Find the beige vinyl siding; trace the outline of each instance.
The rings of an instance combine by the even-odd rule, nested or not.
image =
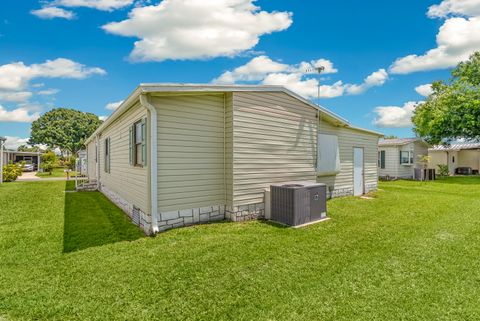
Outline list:
[[[225,96],[225,140],[225,163],[226,175],[225,179],[226,189],[226,205],[231,207],[233,204],[233,94],[228,92]]]
[[[103,130],[99,141],[100,177],[101,183],[127,201],[136,206],[146,213],[150,213],[149,200],[148,171],[148,167],[143,167],[131,166],[129,162],[129,128],[136,122],[147,117],[147,110],[138,103]],[[105,139],[110,137],[110,173],[106,173],[104,164],[105,160]]]
[[[480,165],[480,150],[460,150],[458,154],[458,167],[469,167],[473,169],[471,170],[478,170]]]
[[[439,170],[438,165],[447,165],[448,163],[448,155],[446,151],[429,151],[428,154],[430,158],[429,168],[433,168],[434,169]]]
[[[315,169],[317,129],[316,110],[310,106],[284,93],[276,93],[234,92],[233,97],[233,147],[233,179],[233,197],[235,206],[263,202],[264,190],[273,183],[289,181],[309,180],[314,181],[316,173]]]
[[[96,145],[95,140],[92,140],[87,146],[87,166],[88,178],[91,179],[96,179],[96,174],[97,168],[96,157],[95,153],[96,149],[95,147]]]
[[[181,95],[153,97],[152,101],[157,109],[158,120],[158,204],[160,212],[223,204],[225,204],[225,151],[226,150],[224,120],[226,116],[224,108],[224,94],[207,94],[203,95]]]
[[[421,158],[424,156],[428,156],[428,146],[425,144],[419,141],[418,141],[414,143],[414,154],[415,168],[423,168],[424,164],[421,162]]]
[[[317,182],[324,183],[337,189],[349,188],[353,189],[353,151],[354,147],[359,147],[364,149],[364,185],[376,185],[378,178],[378,166],[377,154],[378,136],[349,128],[335,126],[320,119],[319,124],[319,133],[337,135],[338,139],[340,159],[341,169],[337,175],[321,176],[317,177]]]

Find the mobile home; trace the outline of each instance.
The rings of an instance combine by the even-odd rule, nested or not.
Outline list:
[[[223,219],[238,221],[263,217],[265,208],[264,199],[265,189],[274,183],[298,181],[314,181],[327,183],[330,196],[360,195],[377,189],[377,143],[382,134],[353,126],[346,120],[324,108],[316,105],[281,86],[141,84],[86,142],[88,175],[91,182],[95,182],[99,190],[125,211],[147,233],[153,233],[175,227]]]
[[[438,169],[438,165],[448,165],[450,175],[458,174],[458,169],[461,168],[466,169],[466,173],[478,174],[480,167],[480,143],[455,143],[450,145],[440,145],[431,147],[428,152],[431,159],[430,162],[430,167]]]
[[[428,144],[420,138],[399,138],[395,139],[388,139],[380,140],[378,146],[378,160],[379,176],[385,178],[398,179],[396,178],[411,179],[415,177],[415,169],[421,168],[425,165],[421,163],[421,158],[428,155]]]

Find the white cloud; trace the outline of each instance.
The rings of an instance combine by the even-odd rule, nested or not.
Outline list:
[[[85,7],[100,10],[107,11],[111,11],[117,9],[123,8],[132,5],[134,2],[134,0],[58,0],[51,2],[55,5],[66,7]]]
[[[98,117],[101,121],[105,121],[108,117],[109,116],[98,116]]]
[[[374,72],[367,77],[365,78],[363,83],[359,85],[347,85],[346,89],[348,94],[351,95],[355,95],[360,94],[373,87],[382,86],[388,79],[388,74],[385,69],[378,69],[380,70]]]
[[[123,100],[120,100],[122,101],[108,103],[105,107],[106,109],[111,110],[116,110],[123,102]]]
[[[0,101],[17,102],[17,103],[29,101],[27,100],[31,98],[33,92],[26,91],[14,92],[10,91],[4,92],[0,91]]]
[[[29,138],[23,138],[15,136],[5,136],[6,139],[5,144],[5,148],[8,149],[15,150],[21,145],[27,145]]]
[[[412,126],[411,118],[416,107],[420,102],[415,102],[411,101],[406,103],[402,107],[396,106],[380,106],[375,108],[374,111],[377,115],[373,122],[376,126],[380,127],[393,128],[403,128]]]
[[[0,122],[31,122],[39,118],[40,114],[36,109],[29,106],[21,106],[13,110],[7,110],[2,106],[0,104]]]
[[[454,14],[468,16],[480,16],[480,0],[443,0],[440,4],[436,5],[432,5],[429,9],[427,15],[432,18],[444,18],[450,15]]]
[[[227,71],[217,78],[212,81],[212,82],[220,84],[229,84],[241,81],[258,81],[263,80],[266,76],[270,74],[286,72],[290,73],[307,74],[313,74],[314,72],[308,70],[317,67],[324,66],[325,70],[321,73],[325,74],[334,73],[338,72],[333,66],[331,61],[324,59],[319,59],[315,61],[307,62],[302,61],[302,62],[296,65],[289,65],[274,61],[267,56],[263,55],[254,58],[244,65],[236,68],[232,71]]]
[[[320,59],[307,62],[303,61],[297,64],[290,65],[274,61],[266,56],[259,56],[252,59],[244,65],[236,68],[231,71],[227,71],[217,78],[211,81],[214,83],[223,84],[231,84],[241,82],[251,82],[260,83],[266,85],[281,85],[307,98],[316,98],[318,94],[318,79],[312,76],[316,73],[308,70],[314,67],[324,66],[326,70],[321,74],[330,74],[338,72],[331,61],[324,59]],[[383,85],[388,78],[388,74],[383,68],[367,76],[362,84],[350,84],[337,81],[331,85],[321,84],[320,89],[320,94],[321,98],[332,98],[341,96],[345,94],[354,95],[360,94],[373,87]]]
[[[423,84],[425,85],[420,85],[415,88],[415,91],[419,94],[425,97],[427,97],[432,94],[432,85],[430,84]]]
[[[48,19],[61,18],[69,20],[71,20],[75,18],[75,14],[71,11],[63,9],[58,7],[52,6],[47,6],[40,9],[34,10],[31,11],[32,14],[42,19]]]
[[[83,79],[94,74],[102,75],[107,73],[103,69],[95,67],[89,67],[65,58],[58,58],[54,60],[48,60],[41,64],[26,65],[22,62],[16,62],[4,65],[0,65],[0,89],[11,90],[22,90],[28,85],[29,81],[35,78],[62,78]]]
[[[331,74],[336,73],[339,71],[335,68],[334,68],[333,64],[330,60],[324,59],[317,59],[319,60],[315,60],[308,62],[302,62],[299,64],[298,71],[302,73],[310,74],[314,74],[317,72],[316,71],[312,69],[319,67],[323,67],[324,69],[321,74]]]
[[[304,79],[303,75],[299,73],[274,73],[266,76],[262,83],[266,85],[281,85],[306,98],[316,98],[318,94],[318,80],[314,78],[308,78]],[[345,86],[340,80],[331,85],[320,85],[320,98],[332,98],[342,96],[345,91]]]
[[[224,73],[219,77],[212,82],[222,84],[227,84],[234,83],[238,81],[258,81],[263,79],[267,74],[272,73],[287,71],[290,67],[289,65],[273,61],[268,57],[263,55],[254,58],[244,65],[236,68],[232,71],[228,71]]]
[[[480,0],[446,0],[437,5],[431,6],[428,13],[429,17],[448,17],[440,28],[436,38],[437,47],[429,50],[422,55],[413,54],[397,59],[390,67],[391,72],[397,74],[406,74],[414,72],[448,68],[455,66],[456,64],[469,58],[472,53],[480,49]]]
[[[265,12],[253,4],[254,0],[163,0],[157,5],[152,5],[131,9],[128,19],[118,22],[112,22],[103,26],[104,31],[114,34],[129,37],[135,37],[141,39],[134,43],[134,48],[130,55],[131,59],[135,61],[162,61],[168,59],[203,59],[224,56],[231,57],[253,48],[259,41],[260,36],[287,29],[292,24],[291,13],[285,12]]]
[[[37,92],[37,94],[45,96],[49,95],[53,95],[59,92],[61,90],[57,89],[51,88],[50,89],[42,90]]]

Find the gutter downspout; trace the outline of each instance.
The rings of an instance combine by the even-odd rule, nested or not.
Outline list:
[[[152,231],[155,235],[159,230],[158,225],[158,184],[157,153],[158,146],[157,139],[158,132],[157,129],[157,111],[155,107],[150,103],[147,94],[141,94],[139,96],[141,105],[145,107],[150,113],[150,172],[150,191],[151,223]]]
[[[96,168],[96,174],[97,186],[97,190],[101,191],[100,190],[100,143],[99,134],[97,134],[95,138],[95,150]]]

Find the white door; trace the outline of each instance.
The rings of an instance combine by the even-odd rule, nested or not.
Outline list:
[[[354,147],[354,195],[357,196],[364,194],[364,152],[363,148],[358,148]]]

